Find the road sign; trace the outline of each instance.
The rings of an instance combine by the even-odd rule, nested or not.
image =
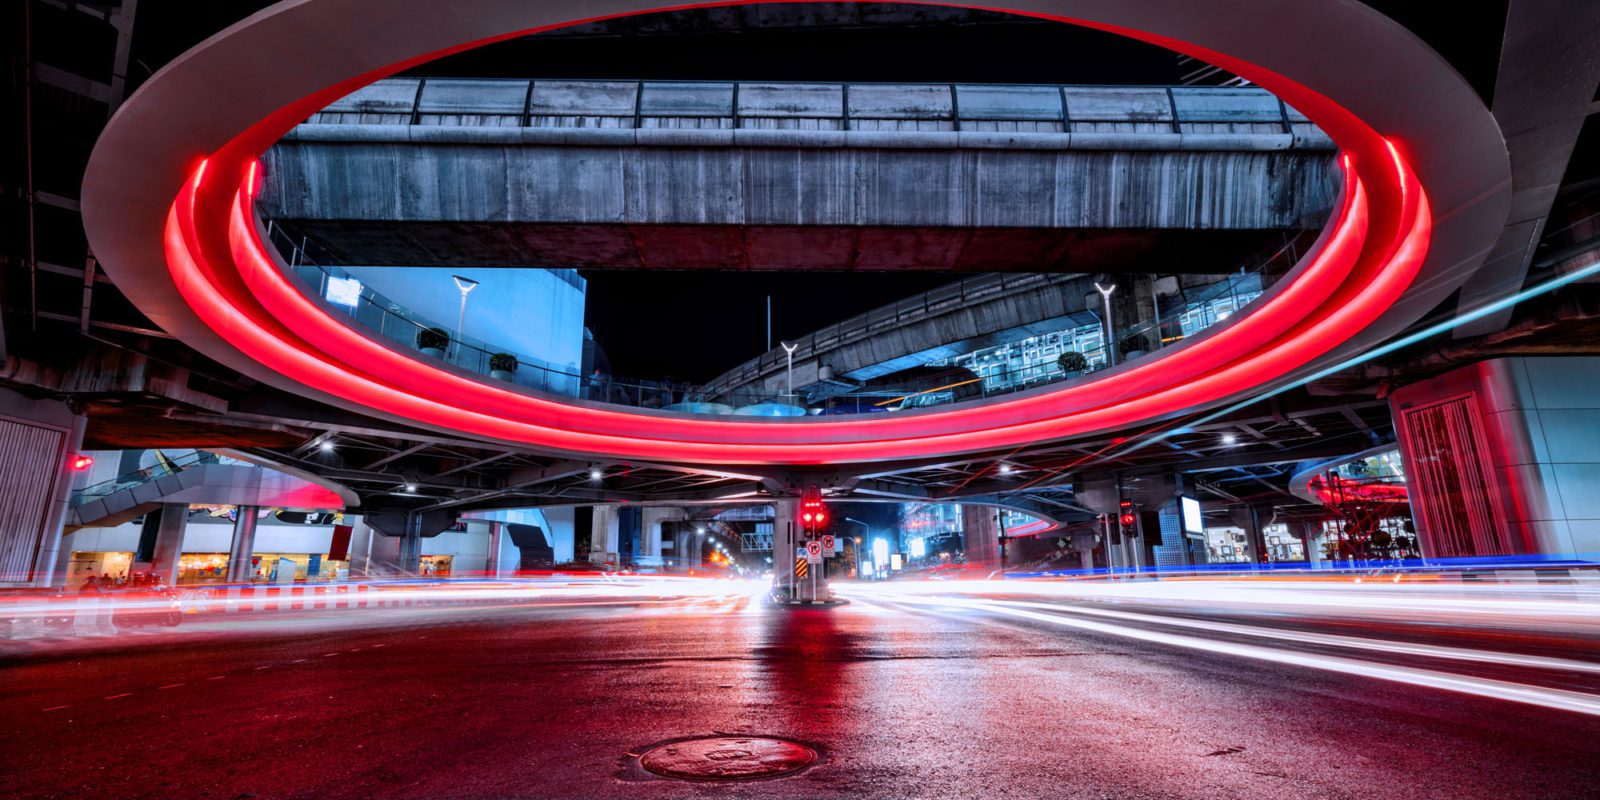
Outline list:
[[[835,552],[835,536],[828,534],[821,537],[821,550],[826,553],[831,553]]]
[[[822,542],[815,540],[807,541],[806,548],[807,559],[812,560],[821,559],[823,548]]]
[[[809,569],[808,562],[805,558],[798,558],[795,563],[794,573],[796,578],[803,578],[807,577]]]

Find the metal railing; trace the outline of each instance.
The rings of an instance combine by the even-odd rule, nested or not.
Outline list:
[[[1079,275],[998,273],[965,278],[896,303],[875,309],[820,329],[793,341],[796,360],[810,358],[935,314],[962,309],[982,301],[1019,292],[1042,289],[1065,280],[1087,280]],[[1225,294],[1235,293],[1246,278],[1266,288],[1272,276],[1287,271],[1317,234],[1308,231],[1285,235],[1282,242],[1218,283],[1185,292],[1183,304],[1158,310],[1158,317],[1116,332],[1117,363],[1122,363],[1124,351],[1139,350],[1143,355],[1166,348],[1199,331],[1184,332],[1182,319],[1196,308]],[[736,387],[761,380],[784,369],[786,358],[782,350],[772,350],[748,361],[708,383],[705,390],[712,397],[724,396],[724,387]],[[986,381],[982,396],[1005,394],[1073,377],[1057,371],[1053,377],[1032,379],[1015,388],[996,388],[1002,381]],[[1097,320],[1101,316],[1098,305],[1085,310]],[[1084,373],[1108,367],[1103,363]],[[1149,346],[1130,347],[1139,340]],[[1104,361],[1103,343],[1099,350]]]
[[[413,349],[470,373],[487,376],[526,388],[552,394],[644,408],[663,408],[702,400],[705,393],[697,385],[663,380],[630,379],[606,374],[585,375],[536,361],[474,337],[464,337],[447,325],[423,316],[387,298],[341,268],[320,263],[308,256],[309,240],[288,235],[281,226],[268,223],[268,241],[279,250],[290,270],[327,309],[349,318],[378,337],[406,349]],[[746,406],[783,401],[782,397],[769,392],[740,392],[721,402]],[[441,342],[443,347],[423,349],[429,342]]]
[[[545,80],[531,79],[390,78],[360,88],[307,119],[311,124],[362,124],[477,127],[646,129],[651,128],[1041,133],[1186,134],[1287,134],[1310,146],[1332,147],[1309,119],[1264,90],[1255,87],[1097,86],[1052,84],[846,83],[751,81]]]
[[[1108,368],[1103,347],[1086,349],[1092,366],[1071,376],[1052,363],[979,373],[956,365],[943,372],[922,374],[899,385],[868,385],[814,402],[776,392],[717,388],[757,380],[782,368],[782,358],[770,351],[712,385],[630,378],[598,373],[585,375],[532,361],[487,342],[455,332],[392,301],[338,267],[320,264],[308,256],[309,241],[287,235],[282,227],[268,223],[268,237],[306,287],[326,307],[401,348],[416,350],[463,370],[542,392],[627,406],[711,414],[768,414],[799,406],[814,414],[852,414],[927,407],[1003,395],[1078,378]],[[1078,276],[1038,274],[994,274],[962,280],[824,328],[802,339],[797,356],[822,352],[852,340],[989,298]],[[1287,269],[1298,256],[1303,236],[1287,236],[1283,245],[1220,282],[1191,292],[1181,305],[1161,310],[1157,318],[1116,333],[1119,364],[1135,349],[1145,356],[1198,331],[1183,331],[1183,318],[1195,309],[1219,297],[1237,292],[1244,281],[1265,288],[1272,273]],[[429,338],[443,347],[424,350]],[[337,281],[356,291],[341,293]]]
[[[227,458],[211,452],[196,450],[174,458],[159,458],[155,464],[120,475],[114,478],[84,487],[73,491],[69,501],[70,507],[77,507],[109,496],[119,491],[134,488],[157,478],[178,473],[193,467],[208,464],[235,464],[247,466],[257,466],[247,462]]]

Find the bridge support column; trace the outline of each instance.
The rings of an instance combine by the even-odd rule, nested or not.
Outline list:
[[[485,565],[485,576],[492,579],[503,577],[504,572],[503,567],[502,549],[506,535],[504,529],[504,523],[497,521],[489,521],[483,524],[487,527],[487,557]],[[478,523],[468,523],[473,525]]]
[[[239,506],[237,510],[232,533],[227,570],[227,581],[233,583],[247,582],[251,577],[251,561],[256,535],[259,508],[252,506]]]
[[[773,586],[775,593],[783,597],[794,597],[796,581],[794,573],[796,561],[796,548],[800,546],[801,538],[796,521],[799,511],[799,502],[797,498],[785,498],[772,501],[774,520],[773,551]]]
[[[703,536],[697,534],[694,527],[686,527],[679,530],[677,549],[677,557],[679,561],[679,568],[685,570],[697,569],[702,563]]]
[[[619,521],[616,506],[595,505],[592,511],[592,520],[590,534],[590,549],[589,560],[593,563],[620,566]]]
[[[163,504],[156,512],[150,512],[158,517],[153,523],[147,519],[135,562],[130,568],[137,572],[153,572],[167,586],[175,586],[178,572],[178,563],[181,553],[188,520],[188,504],[174,504]]]
[[[0,486],[4,486],[10,505],[0,519],[0,586],[59,586],[66,577],[65,567],[69,559],[61,557],[63,526],[75,474],[68,466],[69,456],[81,447],[85,417],[76,414],[63,402],[32,399],[7,389],[0,389]]]
[[[1480,362],[1396,390],[1389,398],[1405,466],[1407,488],[1423,555],[1430,558],[1512,555],[1574,555],[1600,552],[1600,357],[1501,358]]]
[[[1228,509],[1231,521],[1244,530],[1250,551],[1252,568],[1259,569],[1261,564],[1265,563],[1266,545],[1263,530],[1262,510],[1254,506],[1232,506]]]
[[[998,510],[992,507],[976,505],[962,505],[963,541],[967,564],[990,570],[1000,569],[1002,560],[1001,543],[999,537]]]
[[[399,555],[397,561],[398,568],[404,572],[413,575],[420,574],[421,542],[421,534],[412,526],[408,526],[407,530],[399,537]]]

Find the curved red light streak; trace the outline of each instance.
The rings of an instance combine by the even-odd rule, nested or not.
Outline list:
[[[1425,194],[1398,147],[1318,94],[1280,79],[1279,95],[1299,106],[1337,109],[1325,127],[1345,149],[1343,198],[1320,249],[1256,309],[1226,327],[1194,339],[1172,353],[1088,383],[1012,400],[966,408],[851,420],[725,421],[591,407],[539,398],[468,378],[389,349],[332,317],[291,283],[260,236],[252,209],[258,173],[254,155],[230,146],[199,165],[169,210],[165,242],[169,271],[186,302],[216,334],[261,364],[315,389],[389,415],[478,436],[571,452],[710,463],[817,463],[921,457],[1015,446],[1137,424],[1233,397],[1292,372],[1333,349],[1376,319],[1409,287],[1425,256],[1432,223]],[[241,176],[235,182],[204,180],[208,173]]]

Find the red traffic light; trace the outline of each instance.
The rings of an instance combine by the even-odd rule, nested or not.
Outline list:
[[[1136,523],[1137,519],[1136,515],[1129,513],[1125,513],[1120,516],[1120,521],[1121,525],[1131,527]]]
[[[83,453],[69,455],[68,466],[70,470],[80,472],[86,470],[94,464],[94,457]]]

